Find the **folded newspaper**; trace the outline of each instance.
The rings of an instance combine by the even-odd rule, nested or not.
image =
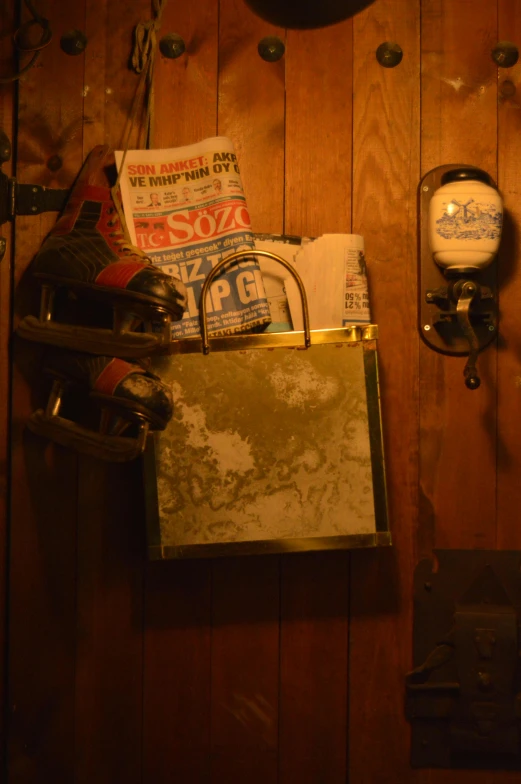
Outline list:
[[[151,257],[156,266],[181,279],[187,287],[188,297],[187,310],[182,320],[171,325],[173,338],[193,337],[200,333],[199,304],[202,286],[207,275],[220,259],[236,251],[255,247],[238,165],[232,142],[224,137],[214,137],[190,146],[160,150],[129,150],[125,156],[121,178],[122,199],[125,216],[133,243]],[[257,261],[253,257],[235,264],[220,274],[212,284],[207,303],[209,333],[222,335],[262,328],[271,322],[270,311]],[[121,168],[123,152],[116,152],[117,166]]]

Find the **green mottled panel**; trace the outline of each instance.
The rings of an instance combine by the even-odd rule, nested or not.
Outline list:
[[[167,430],[157,440],[156,464],[161,546],[168,547],[224,543],[371,534],[376,531],[364,367],[363,342],[312,346],[309,350],[283,348],[182,355],[158,361],[155,368],[174,392],[175,414]]]

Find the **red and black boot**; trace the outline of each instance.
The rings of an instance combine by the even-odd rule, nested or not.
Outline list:
[[[47,358],[46,371],[53,379],[53,386],[46,409],[36,411],[27,422],[30,430],[55,442],[106,461],[121,462],[132,460],[144,451],[149,430],[163,430],[171,418],[173,411],[172,390],[139,363],[130,363],[118,358],[89,355],[64,351]],[[62,405],[67,409],[66,392],[73,387],[80,395],[73,396],[71,414],[63,416]],[[100,411],[101,415],[98,432],[90,416]],[[90,408],[81,398],[81,391],[89,396]],[[81,417],[81,424],[74,420]]]
[[[113,193],[111,185],[116,179],[114,155],[108,146],[97,146],[89,155],[73,188],[64,212],[45,240],[33,263],[32,273],[43,284],[39,319],[29,315],[19,324],[18,333],[25,339],[90,353],[122,357],[144,357],[163,349],[171,340],[170,322],[181,319],[186,306],[186,289],[182,282],[153,266],[149,258],[131,243],[118,195]],[[72,292],[80,299],[105,303],[113,316],[113,324],[98,326],[64,323],[54,320],[55,293],[58,289]]]

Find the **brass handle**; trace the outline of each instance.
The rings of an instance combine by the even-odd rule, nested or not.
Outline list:
[[[464,369],[465,385],[470,389],[477,389],[480,385],[480,380],[476,366],[479,349],[479,342],[476,334],[471,324],[469,316],[469,310],[472,302],[478,293],[478,285],[471,281],[465,281],[461,289],[461,293],[458,299],[456,308],[458,321],[463,332],[469,343],[470,350],[468,359]]]
[[[202,346],[204,354],[208,354],[210,350],[208,333],[208,329],[206,307],[206,297],[212,283],[220,270],[227,265],[235,262],[241,259],[252,256],[260,256],[272,259],[278,262],[288,270],[294,279],[298,287],[301,299],[303,315],[305,346],[307,349],[311,344],[311,339],[307,299],[305,289],[301,279],[294,267],[287,261],[281,257],[275,254],[264,250],[248,249],[249,250],[238,251],[220,260],[212,269],[205,280],[202,288],[199,306],[200,319],[202,331]]]

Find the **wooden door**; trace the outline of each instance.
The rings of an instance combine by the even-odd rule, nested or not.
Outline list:
[[[254,231],[310,235],[351,231],[365,236],[373,319],[380,327],[381,388],[393,548],[387,550],[161,563],[147,563],[139,464],[111,466],[48,444],[27,432],[24,422],[46,393],[38,348],[13,340],[11,367],[7,350],[11,300],[14,321],[37,305],[27,268],[56,215],[17,218],[11,280],[9,261],[0,263],[0,384],[4,400],[0,422],[0,457],[7,448],[8,374],[12,371],[8,602],[0,587],[0,629],[7,629],[7,783],[12,784],[83,783],[224,784],[419,784],[511,781],[512,773],[415,771],[409,765],[409,728],[404,717],[404,677],[412,662],[412,576],[417,561],[437,547],[520,548],[519,504],[521,360],[517,223],[521,218],[518,194],[521,66],[497,69],[490,52],[499,39],[521,44],[521,10],[516,0],[378,0],[351,20],[317,31],[284,31],[259,20],[241,0],[171,2],[165,8],[159,37],[172,31],[183,36],[187,52],[175,61],[158,56],[155,78],[157,146],[179,146],[217,134],[230,136],[237,149]],[[133,27],[151,16],[148,0],[37,0],[39,12],[50,20],[54,39],[18,84],[16,99],[16,175],[20,181],[69,188],[90,148],[102,142],[119,149],[138,78],[128,67]],[[500,340],[480,357],[483,379],[480,390],[470,393],[463,384],[462,360],[433,353],[420,339],[417,327],[417,188],[421,176],[434,166],[463,161],[483,167],[498,181],[509,214],[497,273],[501,295]],[[271,64],[260,59],[256,45],[266,35],[278,35],[287,46],[283,59]],[[82,29],[89,40],[84,54],[72,57],[60,50],[60,37],[70,29]],[[10,68],[13,10],[0,9],[2,67]],[[404,57],[396,68],[382,68],[374,53],[384,41],[398,42]],[[0,85],[0,121],[11,133],[12,87]],[[4,484],[0,497],[0,560],[6,547]]]

